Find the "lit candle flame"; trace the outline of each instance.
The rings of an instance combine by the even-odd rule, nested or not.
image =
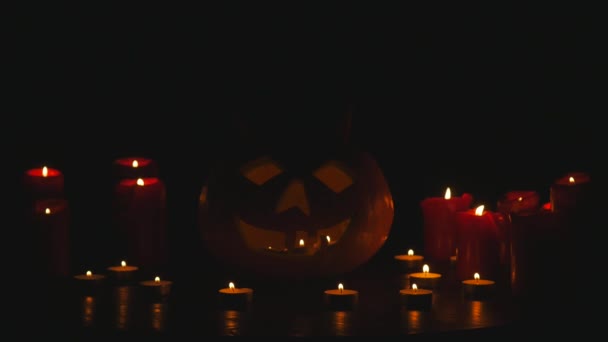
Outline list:
[[[235,286],[233,282],[229,282],[229,286],[228,284],[230,290],[234,291],[235,290]]]
[[[409,249],[407,253],[408,256],[413,256],[414,255],[414,251],[411,249]]]
[[[144,180],[142,178],[138,178],[136,182],[138,186],[144,186]]]
[[[339,291],[342,292],[344,289],[344,287],[342,283],[339,283],[338,286]]]
[[[326,235],[326,239],[329,244],[331,241],[331,239],[329,235]]]
[[[518,199],[516,199],[520,202],[523,201],[523,197],[518,197]]]
[[[572,177],[569,177],[569,183],[574,184],[575,182],[575,181],[574,177],[570,176]]]
[[[303,247],[305,243],[304,244],[304,239],[300,239],[299,242],[299,246],[302,247]]]
[[[423,266],[423,272],[425,275],[429,273],[430,270],[428,265],[426,264],[424,265]]]
[[[158,276],[157,275],[154,279],[155,282],[160,282],[160,277]]]
[[[485,206],[483,205],[478,206],[475,210],[475,215],[478,216],[482,216],[483,214],[484,208]]]
[[[139,165],[138,161],[137,160],[133,160],[132,165],[133,168],[137,168]]]
[[[51,209],[50,208],[46,208],[45,210],[45,214],[51,214]]]
[[[445,192],[444,198],[447,200],[447,199],[451,199],[451,191],[449,187],[448,186]]]
[[[42,169],[42,175],[43,177],[47,177],[48,175],[48,169],[45,165]]]
[[[417,286],[414,282],[414,284],[412,284],[412,288],[415,292],[418,288]]]
[[[126,261],[122,260],[124,261],[121,261],[121,265],[122,267],[126,267],[127,265]]]
[[[86,270],[86,275],[87,277],[91,277],[92,275],[92,273],[89,269],[87,272]]]
[[[474,279],[477,280],[481,279],[480,278],[480,277],[479,273],[475,273],[474,275]]]

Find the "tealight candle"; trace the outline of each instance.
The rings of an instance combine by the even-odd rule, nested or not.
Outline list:
[[[410,274],[410,278],[412,283],[418,284],[418,287],[422,289],[435,289],[439,287],[439,283],[441,279],[441,274],[437,273],[431,273],[429,267],[426,263],[422,268],[422,272],[419,272]]]
[[[409,309],[414,310],[424,310],[429,309],[432,305],[432,291],[427,289],[419,289],[415,283],[413,283],[411,288],[408,288],[400,290],[401,303]]]
[[[157,275],[153,280],[149,280],[141,281],[140,283],[148,293],[154,296],[158,296],[162,297],[166,296],[170,294],[172,282],[167,280],[162,280]]]
[[[351,309],[357,304],[358,300],[358,291],[349,289],[345,289],[342,283],[339,283],[337,289],[330,289],[324,291],[324,299],[326,304],[329,308],[336,309]]]
[[[237,288],[233,282],[230,282],[227,288],[223,288],[219,290],[220,305],[231,308],[246,308],[252,302],[253,294],[253,289],[249,288]]]
[[[117,266],[108,267],[107,270],[110,271],[115,281],[132,281],[135,275],[139,268],[134,266],[127,265],[126,261],[121,261],[121,265]]]
[[[495,281],[485,279],[481,279],[479,273],[475,273],[473,279],[469,279],[462,281],[463,287],[463,293],[466,298],[478,299],[489,298],[494,288]]]
[[[40,168],[30,169],[26,171],[24,183],[25,183],[26,190],[32,198],[36,199],[51,198],[62,198],[64,191],[64,175],[57,169],[44,166]]]
[[[88,291],[97,290],[98,288],[106,277],[101,274],[95,274],[88,270],[83,274],[75,275],[74,277],[78,282],[82,290]]]
[[[400,264],[406,269],[413,269],[418,267],[419,265],[423,260],[424,259],[422,255],[415,255],[413,249],[409,249],[406,255],[395,255],[394,258],[399,261]]]

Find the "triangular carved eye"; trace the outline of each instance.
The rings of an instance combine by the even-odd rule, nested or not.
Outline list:
[[[281,174],[283,170],[277,163],[270,159],[266,158],[262,158],[251,162],[247,164],[243,167],[241,171],[244,177],[245,177],[250,181],[259,186],[263,185],[265,183],[271,179]]]
[[[353,184],[354,180],[349,171],[347,171],[345,167],[337,162],[329,162],[315,171],[313,175],[323,183],[330,189],[335,193],[339,193],[343,191],[349,187]]]

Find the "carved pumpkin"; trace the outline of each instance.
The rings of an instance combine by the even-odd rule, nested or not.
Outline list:
[[[256,157],[251,154],[234,158],[213,170],[206,185],[202,189],[199,202],[200,226],[202,236],[210,253],[222,261],[259,275],[290,277],[309,277],[339,274],[353,270],[373,257],[386,241],[392,224],[394,212],[392,197],[384,175],[374,159],[367,153],[347,148],[334,149],[329,145],[303,157],[295,152],[281,153],[275,148],[266,146],[267,153]]]

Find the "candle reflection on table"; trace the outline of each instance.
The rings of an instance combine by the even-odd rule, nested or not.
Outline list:
[[[167,314],[168,308],[168,304],[164,302],[158,302],[156,303],[151,303],[149,306],[150,327],[153,331],[162,332],[166,330]]]
[[[430,321],[430,317],[431,313],[426,311],[414,310],[410,310],[406,307],[404,305],[401,309],[402,327],[404,327],[406,334],[412,334],[421,333],[428,330],[428,326]]]
[[[96,301],[95,297],[91,296],[83,296],[82,301],[81,321],[83,327],[92,327],[95,325],[96,315]]]
[[[133,288],[130,286],[117,286],[114,290],[115,320],[115,328],[118,330],[126,330],[130,328],[131,322],[131,316],[133,308],[132,309],[133,303],[132,304],[133,296]]]
[[[349,311],[332,311],[327,313],[331,316],[329,316],[329,334],[336,336],[353,336],[354,334],[353,316],[353,312]]]
[[[248,320],[249,311],[231,310],[221,310],[220,313],[220,336],[243,336],[247,334]]]

